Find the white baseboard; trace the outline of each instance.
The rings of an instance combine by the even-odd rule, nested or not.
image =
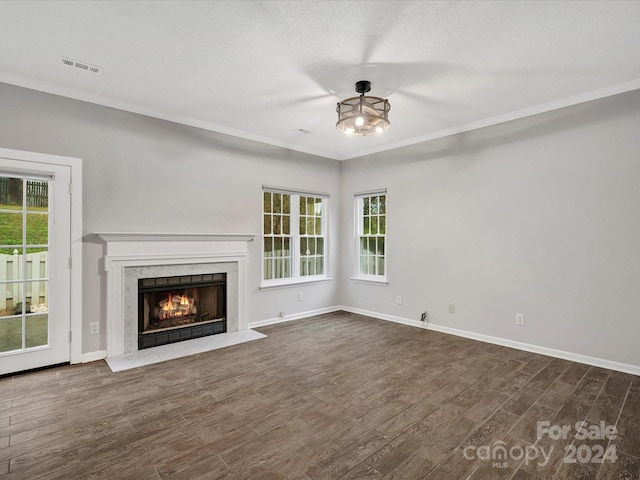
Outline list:
[[[104,359],[107,357],[107,351],[105,350],[102,350],[98,351],[91,352],[85,353],[83,353],[81,359],[81,363],[87,363],[99,360]]]
[[[317,315],[342,311],[353,313],[406,325],[461,337],[549,356],[640,376],[640,366],[632,365],[584,355],[511,340],[448,327],[430,323],[426,324],[419,321],[365,310],[346,306],[340,305],[289,315],[281,318],[279,317],[252,322],[247,326],[251,329],[306,318]],[[82,354],[82,363],[92,362],[106,358],[106,349]]]
[[[550,356],[575,362],[622,372],[634,375],[640,375],[640,366],[632,365],[584,355],[506,339],[453,328],[430,323],[426,324],[422,322],[345,306],[341,306],[338,310],[343,310],[349,312],[384,320],[462,337],[539,354]]]
[[[313,310],[285,316],[251,322],[247,325],[251,329],[258,328],[264,326],[276,324],[306,318],[317,315],[336,312],[345,309],[341,306],[334,306]]]

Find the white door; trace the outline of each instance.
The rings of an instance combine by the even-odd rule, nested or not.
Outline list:
[[[66,362],[70,361],[70,227],[70,167],[32,162],[22,162],[0,157],[0,375]]]

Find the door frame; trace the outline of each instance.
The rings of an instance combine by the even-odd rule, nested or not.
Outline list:
[[[0,157],[25,163],[25,168],[28,169],[30,163],[48,164],[70,167],[70,200],[70,222],[71,226],[70,237],[70,332],[71,337],[70,346],[70,360],[72,364],[82,362],[82,261],[82,159],[77,158],[0,148]]]

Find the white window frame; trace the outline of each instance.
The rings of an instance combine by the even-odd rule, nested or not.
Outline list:
[[[388,274],[388,222],[386,221],[388,217],[388,199],[387,188],[362,192],[354,193],[354,274],[350,279],[357,281],[367,282],[384,285],[388,284],[387,276]],[[385,195],[385,233],[375,235],[384,237],[384,274],[380,275],[365,274],[361,273],[360,246],[364,230],[363,219],[363,200],[367,197]]]
[[[324,193],[269,186],[263,185],[261,192],[261,222],[262,226],[261,243],[261,282],[260,289],[264,289],[302,284],[328,281],[332,280],[328,273],[329,261],[329,233],[328,229],[329,203],[330,194]],[[265,261],[264,252],[265,248],[264,215],[264,192],[278,193],[290,195],[290,214],[291,262],[290,277],[274,279],[265,279]],[[300,263],[301,259],[300,250],[301,239],[300,230],[300,208],[299,201],[300,197],[309,197],[322,198],[322,230],[324,239],[323,264],[323,274],[301,276]]]

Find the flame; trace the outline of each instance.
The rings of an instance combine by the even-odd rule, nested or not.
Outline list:
[[[183,316],[188,316],[192,306],[192,303],[186,291],[183,295],[176,294],[175,292],[170,292],[166,301],[159,302],[165,304],[161,306],[162,312],[160,319],[173,318]]]

